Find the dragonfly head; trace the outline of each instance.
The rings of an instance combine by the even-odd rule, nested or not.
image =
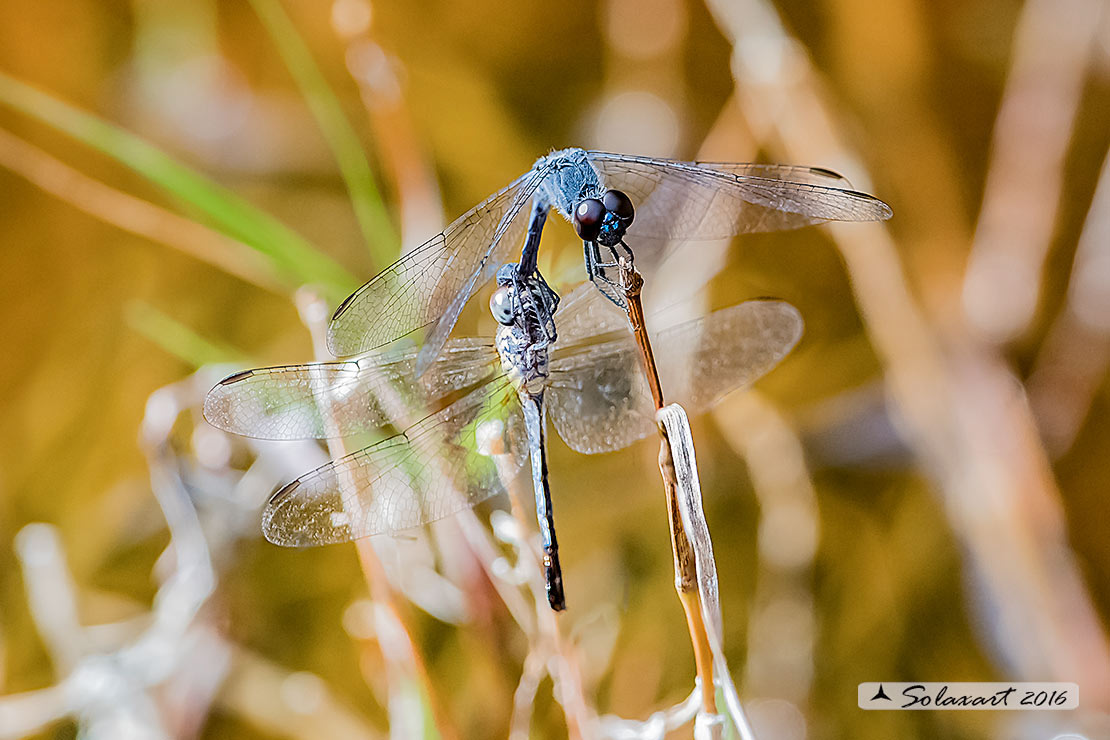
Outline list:
[[[620,242],[634,218],[634,208],[630,198],[620,190],[607,190],[600,199],[590,198],[582,200],[574,210],[573,221],[577,234],[585,241],[597,241],[606,246],[613,246]]]

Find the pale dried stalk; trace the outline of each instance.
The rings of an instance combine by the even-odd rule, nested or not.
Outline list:
[[[36,147],[6,131],[0,130],[0,165],[19,175],[35,186],[103,222],[157,243],[163,244],[215,267],[248,283],[280,295],[288,295],[289,291],[267,261],[246,245],[194,221],[187,219],[140,198],[124,193],[87,176]]]
[[[517,568],[523,575],[523,581],[531,591],[534,619],[531,624],[518,620],[529,641],[529,648],[514,697],[510,728],[510,738],[526,736],[532,714],[530,702],[543,675],[549,675],[552,679],[556,699],[563,706],[570,740],[591,739],[595,737],[596,713],[585,697],[580,666],[569,641],[563,638],[556,613],[549,608],[542,573],[540,548],[532,536],[533,526],[521,502],[526,493],[522,488],[515,462],[505,448],[502,429],[482,441],[481,452],[493,458],[500,482],[508,494],[512,512],[508,519],[511,526],[493,525],[500,539],[513,546],[518,556]],[[501,580],[496,573],[490,573],[496,583]]]
[[[1036,312],[1046,256],[1052,241],[1064,180],[1065,159],[1105,7],[1103,0],[1028,0],[1023,5],[1015,33],[1012,63],[996,122],[983,201],[966,272],[963,296],[964,307],[973,326],[992,340],[1001,342],[1015,338],[1027,329]]]
[[[1045,340],[1028,384],[1030,400],[1050,450],[1058,456],[1070,448],[1090,408],[1093,399],[1110,363],[1110,154],[1104,161],[1095,193],[1078,243],[1068,289],[1066,306],[1052,326]]]
[[[1058,493],[1028,409],[1014,388],[1011,374],[997,356],[974,345],[960,325],[938,320],[937,331],[947,331],[944,343],[955,351],[946,354],[926,317],[911,296],[897,251],[886,229],[880,224],[833,224],[830,230],[844,257],[866,329],[885,366],[887,387],[907,440],[937,482],[951,524],[995,614],[1001,644],[1018,678],[1078,681],[1085,686],[1085,704],[1095,710],[1110,707],[1110,648],[1068,547]],[[775,158],[823,163],[859,161],[850,156],[807,57],[785,33],[774,9],[762,0],[707,0],[719,25],[735,46],[734,77],[746,96],[745,115],[758,117],[763,126],[751,126]],[[788,78],[779,77],[773,64],[756,69],[748,65],[740,50],[758,46],[791,50]]]
[[[808,704],[814,666],[812,648],[816,639],[816,622],[811,591],[812,565],[817,546],[819,523],[815,489],[806,464],[804,450],[796,432],[773,404],[753,390],[729,397],[713,411],[718,428],[731,447],[744,458],[760,507],[759,544],[760,566],[750,626],[744,685],[749,696],[775,697],[789,701],[804,713]],[[778,620],[784,609],[791,610],[792,619]]]
[[[383,611],[379,614],[387,622],[380,622],[379,629],[384,625],[391,628],[388,633],[391,639],[378,639],[382,654],[390,668],[391,701],[405,691],[405,681],[415,681],[430,704],[437,729],[442,737],[451,740],[459,736],[438,698],[403,608],[390,585],[385,568],[368,538],[355,541],[357,554],[365,576],[372,601]],[[316,357],[326,359],[330,358],[326,345],[326,321],[328,312],[321,298],[303,289],[297,295],[298,309],[312,336]],[[332,433],[327,441],[328,452],[334,460],[349,453],[342,439]],[[344,505],[357,505],[358,495],[344,496]],[[329,408],[323,407],[320,411],[329,427],[334,429],[334,423],[328,422]],[[400,718],[390,711],[391,720],[395,722]],[[355,512],[348,516],[357,517]]]

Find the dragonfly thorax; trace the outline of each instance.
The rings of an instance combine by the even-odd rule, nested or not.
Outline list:
[[[553,308],[541,310],[541,306],[557,305],[557,298],[542,279],[534,275],[524,276],[519,273],[517,264],[503,265],[497,274],[498,287],[490,298],[491,312],[499,325],[495,337],[495,343],[504,373],[518,390],[534,394],[542,392],[549,374],[549,361],[548,348],[555,338],[553,326],[546,326],[544,320]]]
[[[589,198],[600,198],[605,189],[597,172],[587,159],[587,154],[583,149],[571,148],[554,152],[537,161],[533,169],[550,166],[552,169],[539,186],[536,197],[551,207],[555,208],[570,221],[574,208],[583,200]]]

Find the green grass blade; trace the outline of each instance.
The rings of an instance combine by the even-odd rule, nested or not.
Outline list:
[[[194,330],[147,303],[136,300],[127,305],[125,318],[128,326],[165,351],[181,360],[195,369],[208,364],[226,363],[246,366],[252,364],[246,354],[230,346],[207,339]]]
[[[297,283],[311,283],[321,285],[331,299],[340,299],[358,284],[353,277],[341,266],[319,251],[306,240],[281,222],[221,185],[181,163],[145,140],[113,124],[14,78],[0,71],[0,103],[48,125],[104,153],[153,182],[181,201],[199,210],[219,229],[254,248],[273,262],[277,271]]]
[[[339,102],[313,58],[310,51],[279,0],[251,0],[251,4],[275,43],[286,65],[296,82],[337,161],[361,229],[377,268],[391,264],[397,253],[399,241],[359,139],[345,115]]]

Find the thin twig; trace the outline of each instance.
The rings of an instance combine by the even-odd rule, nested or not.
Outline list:
[[[675,569],[676,588],[685,613],[694,653],[696,669],[702,688],[702,703],[704,711],[716,715],[712,657],[699,603],[694,555],[683,526],[678,506],[676,492],[678,484],[675,476],[673,459],[668,438],[663,428],[659,427],[660,442],[659,465],[666,496]],[[620,276],[627,303],[629,322],[637,343],[656,410],[663,409],[664,401],[656,363],[646,329],[641,299],[642,278],[632,265],[621,260]]]

